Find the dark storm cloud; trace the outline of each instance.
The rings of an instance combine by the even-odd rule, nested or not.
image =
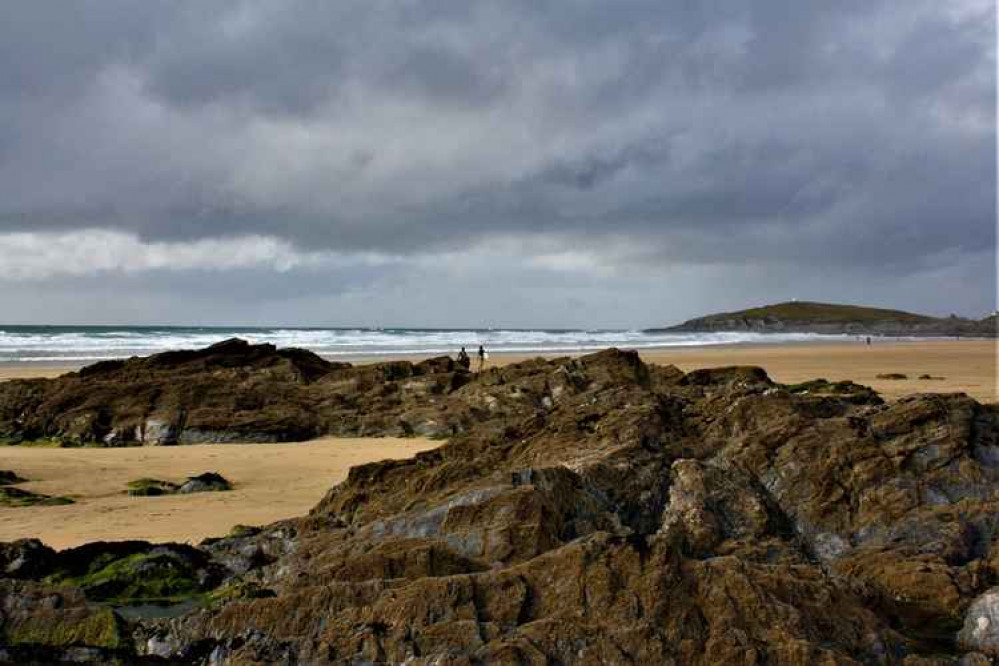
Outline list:
[[[98,228],[123,230],[152,241],[260,235],[280,237],[302,249],[416,255],[475,247],[495,237],[556,236],[583,253],[626,238],[641,251],[617,255],[620,261],[714,266],[755,261],[837,266],[895,276],[995,255],[995,17],[992,2],[667,2],[478,3],[342,2],[133,3],[105,0],[64,5],[9,1],[0,24],[0,232]],[[994,299],[995,279],[985,276],[980,300]]]

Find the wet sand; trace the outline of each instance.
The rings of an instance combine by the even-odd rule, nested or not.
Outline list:
[[[404,459],[442,443],[425,439],[364,438],[354,439],[326,438],[305,443],[201,445],[105,449],[93,448],[70,449],[19,447],[0,447],[0,469],[11,469],[29,481],[16,487],[47,494],[72,496],[76,505],[11,508],[0,507],[0,541],[36,536],[54,548],[65,548],[96,540],[142,539],[157,542],[174,541],[195,543],[206,537],[226,535],[235,524],[258,525],[306,514],[332,486],[345,478],[351,466],[383,459]],[[153,497],[131,497],[124,494],[126,483],[146,476],[175,482],[206,471],[219,472],[235,485],[232,491]]]

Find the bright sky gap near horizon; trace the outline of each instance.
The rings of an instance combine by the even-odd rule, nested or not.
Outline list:
[[[667,325],[698,315],[793,299],[865,304],[939,315],[982,316],[996,309],[996,5],[990,0],[680,2],[455,3],[259,1],[142,3],[108,0],[53,3],[11,0],[0,9],[0,328],[5,324],[101,324],[634,329]]]

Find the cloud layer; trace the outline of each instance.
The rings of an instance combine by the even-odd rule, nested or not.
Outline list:
[[[443,274],[464,276],[456,287],[469,301],[509,284],[552,298],[585,303],[594,325],[624,322],[642,326],[735,304],[735,281],[749,302],[772,301],[797,285],[773,284],[776,275],[830,298],[977,314],[995,308],[996,202],[995,4],[983,1],[694,3],[618,2],[455,4],[442,9],[411,2],[155,3],[143,5],[107,0],[53,6],[26,1],[9,3],[0,30],[0,278],[52,295],[67,274],[117,282],[112,290],[146,289],[148,272],[249,271],[261,282],[277,270],[305,284],[327,271],[331,293],[357,288],[360,275],[370,303],[392,301],[397,278],[440,324],[464,323],[450,309],[453,297],[414,293]],[[248,292],[229,316],[256,320],[261,302]],[[13,298],[0,296],[7,317],[37,319]],[[625,290],[646,291],[643,302],[621,313]],[[915,295],[911,288],[944,275],[952,282]],[[536,310],[516,304],[508,316],[521,320]],[[314,322],[314,312],[286,312],[293,321]]]

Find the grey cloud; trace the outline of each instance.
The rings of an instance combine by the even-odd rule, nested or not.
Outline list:
[[[84,2],[66,6],[11,1],[0,29],[0,231],[107,227],[134,232],[144,239],[193,239],[254,233],[280,237],[304,249],[379,252],[410,257],[471,248],[501,236],[557,235],[569,248],[601,248],[609,238],[628,238],[643,251],[620,261],[698,266],[770,262],[895,277],[940,269],[940,263],[995,258],[995,12],[991,3],[888,2],[603,2],[422,5],[408,2],[292,2],[279,5],[247,0],[227,3]],[[995,279],[977,285],[977,302],[995,301]]]

